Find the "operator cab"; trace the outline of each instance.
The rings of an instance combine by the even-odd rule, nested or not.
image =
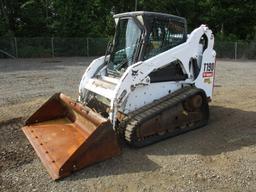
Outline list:
[[[176,46],[185,42],[187,38],[187,31],[186,22],[185,18],[180,17],[172,15],[152,12],[138,11],[136,12],[131,12],[114,15],[114,17],[116,24],[116,30],[112,45],[110,51],[110,57],[108,62],[107,73],[108,75],[116,77],[120,77],[129,66],[139,61],[143,61],[153,57],[158,54],[168,50]]]

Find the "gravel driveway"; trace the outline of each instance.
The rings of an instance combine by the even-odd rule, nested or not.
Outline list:
[[[21,59],[13,60],[5,59],[0,61],[0,191],[104,191],[224,191],[256,191],[256,61],[234,62],[221,60],[217,61],[217,70],[213,101],[210,105],[211,116],[208,126],[158,143],[138,150],[124,147],[122,155],[79,171],[68,177],[56,182],[51,180],[48,174],[20,129],[25,119],[32,113],[48,98],[55,92],[63,92],[75,99],[77,95],[79,82],[84,71],[93,58],[52,58],[47,59]]]

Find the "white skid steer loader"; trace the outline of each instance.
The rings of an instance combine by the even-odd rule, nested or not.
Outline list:
[[[211,30],[203,24],[187,35],[186,20],[181,17],[160,13],[139,11],[114,15],[116,30],[113,41],[107,48],[106,55],[94,60],[85,71],[79,86],[79,97],[77,103],[61,93],[57,93],[52,97],[27,120],[23,130],[32,145],[53,179],[58,179],[68,175],[77,170],[89,165],[117,155],[121,153],[120,141],[124,141],[129,145],[135,147],[142,147],[175,135],[201,127],[207,124],[209,117],[208,103],[212,97],[216,53],[213,49],[214,37]]]

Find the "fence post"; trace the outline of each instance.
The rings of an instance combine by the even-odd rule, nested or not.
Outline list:
[[[237,42],[235,42],[235,60],[237,60]]]
[[[52,53],[52,57],[54,57],[54,37],[51,37],[51,45]]]
[[[17,43],[17,39],[18,38],[14,37],[14,41],[15,49],[16,58],[18,58],[18,50]]]
[[[89,38],[86,38],[86,42],[87,50],[87,55],[89,58]]]

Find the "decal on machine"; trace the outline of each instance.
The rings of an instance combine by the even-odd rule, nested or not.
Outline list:
[[[204,80],[204,84],[205,83],[211,84],[212,80],[211,82],[211,78],[205,78]]]
[[[203,77],[213,77],[214,69],[214,63],[204,63],[204,68]]]

